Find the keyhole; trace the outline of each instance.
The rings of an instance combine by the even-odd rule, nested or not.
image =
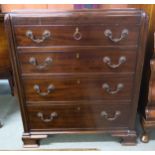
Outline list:
[[[81,82],[78,78],[77,83],[77,84],[81,84],[79,83]]]
[[[79,107],[77,107],[77,111],[80,111],[82,109]]]
[[[80,57],[79,53],[76,53],[76,59],[79,59]]]

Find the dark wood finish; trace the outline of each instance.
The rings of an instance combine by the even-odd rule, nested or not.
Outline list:
[[[127,50],[115,48],[112,49],[100,47],[83,48],[79,47],[81,48],[50,48],[46,49],[44,48],[40,48],[38,53],[38,49],[20,49],[19,52],[19,56],[21,67],[21,68],[23,75],[32,73],[35,74],[42,73],[40,74],[47,73],[78,73],[85,72],[89,73],[94,72],[94,73],[99,72],[120,73],[118,72],[132,72],[132,74],[135,70],[136,62],[136,54],[137,54],[136,50],[132,49],[127,49]],[[38,65],[43,65],[45,62],[47,58],[51,58],[52,62],[48,65],[42,69],[38,69]],[[115,68],[110,67],[104,60],[105,57],[109,57],[111,60],[111,64],[114,65],[119,65]],[[34,65],[30,63],[30,58],[34,58],[36,59],[37,65]],[[119,64],[121,57],[125,57],[125,62]],[[117,53],[117,56],[114,54]],[[129,62],[133,61],[133,63]]]
[[[116,13],[116,9],[94,10],[92,11],[84,10],[80,10],[62,11],[61,10],[57,11],[55,10],[53,11],[49,9],[49,10],[44,11],[44,12],[41,10],[42,13],[39,16],[38,13],[39,11],[34,12],[35,11],[20,10],[14,15],[12,15],[12,24],[17,26],[18,25],[38,25],[38,26],[43,24],[44,25],[67,25],[72,24],[76,25],[78,24],[82,25],[87,24],[87,25],[92,24],[111,24],[113,25],[117,23],[118,24],[135,25],[135,26],[141,23],[141,19],[139,18],[140,16],[141,10],[129,9],[131,12],[129,13],[128,9],[119,9],[118,8]],[[51,14],[51,13],[53,14],[48,16],[47,14]],[[107,12],[110,15],[108,16],[107,17]],[[122,14],[124,15],[120,17],[120,14]],[[116,21],[116,23],[112,22],[115,21]],[[128,17],[128,21],[127,19],[126,17]],[[15,17],[19,16],[18,17],[18,18]],[[33,11],[33,15],[32,14]],[[80,20],[79,18],[80,16]]]
[[[100,75],[94,76],[87,75],[83,76],[64,76],[60,75],[56,76],[45,76],[40,78],[28,77],[24,77],[23,81],[23,85],[25,92],[25,97],[27,101],[50,101],[52,98],[52,101],[61,101],[92,100],[113,100],[117,99],[122,100],[131,100],[131,98],[133,94],[132,90],[133,86],[133,79],[132,75],[123,76],[123,75],[119,76],[115,75],[115,78],[111,78],[111,76],[108,76],[104,74]],[[47,92],[48,86],[53,84],[54,88],[48,95],[44,96],[40,96],[34,89],[34,85],[38,85],[40,87],[40,91],[43,92]],[[103,87],[103,86],[106,82],[107,83],[112,91],[116,91],[119,83],[123,84],[123,88],[122,88],[117,92],[115,94],[111,94],[106,91]]]
[[[4,27],[4,14],[2,13],[0,13],[0,79],[8,79],[10,86],[11,90],[11,94],[14,95],[14,86],[13,81],[12,70],[9,56],[9,52],[7,39]]]
[[[62,130],[60,131],[67,130],[89,130],[94,129],[98,130],[107,129],[112,129],[116,128],[117,129],[118,127],[123,129],[128,127],[129,119],[129,113],[130,105],[127,103],[125,104],[126,108],[122,107],[125,106],[118,103],[114,104],[104,104],[104,102],[94,102],[96,103],[86,104],[69,104],[71,105],[62,104],[56,105],[58,104],[48,106],[42,105],[38,107],[39,106],[29,106],[27,107],[29,114],[30,125],[30,129],[31,131],[44,130],[48,130],[57,131]],[[49,120],[52,112],[58,113],[56,114],[58,115],[48,122],[43,121],[45,120]],[[43,115],[43,120],[39,117],[37,115],[40,111]],[[107,112],[107,116],[102,115],[103,111]],[[120,115],[116,116],[116,111],[120,111]]]
[[[122,145],[126,146],[130,146],[131,145],[132,146],[133,145],[133,141],[136,141],[136,137],[134,135],[136,134],[133,132],[134,133],[129,136],[123,136],[122,139]]]
[[[149,84],[148,101],[148,102],[145,108],[145,112],[144,115],[141,115],[141,121],[143,129],[143,133],[141,137],[141,141],[145,143],[149,142],[150,137],[149,133],[151,129],[155,128],[155,103],[154,105],[155,101],[155,32],[154,35],[154,53],[152,59],[150,61],[151,74]]]
[[[42,139],[47,138],[47,136],[45,135],[32,135],[28,133],[24,133],[22,137],[22,139],[24,143],[24,147],[26,148],[30,148],[30,147],[34,148],[39,146],[39,140]]]
[[[45,30],[49,31],[52,35],[43,42],[38,45],[41,46],[60,46],[58,45],[65,46],[71,46],[69,45],[78,46],[90,46],[97,45],[104,46],[113,45],[113,43],[109,38],[104,35],[104,31],[108,29],[112,31],[113,38],[120,38],[123,29],[128,29],[129,33],[126,38],[122,39],[123,40],[116,45],[137,45],[138,38],[139,26],[135,26],[119,25],[119,23],[116,23],[116,25],[106,25],[108,26],[100,25],[96,24],[95,27],[90,25],[82,26],[84,25],[66,26],[55,26],[51,25],[47,26],[21,26],[15,27],[15,31],[16,41],[18,47],[29,46],[37,46],[37,44],[27,37],[26,36],[26,32],[30,29],[33,33],[34,38],[38,39],[38,38],[42,39],[42,35]],[[81,39],[77,40],[74,37],[74,33],[76,32],[76,28],[78,28],[78,31],[81,35]],[[104,20],[103,23],[105,22]]]
[[[37,146],[38,139],[45,138],[50,134],[91,133],[109,133],[113,136],[123,138],[123,145],[134,145],[136,141],[135,123],[142,70],[144,59],[148,19],[146,14],[142,10],[130,9],[115,9],[113,10],[91,10],[55,12],[45,11],[40,13],[36,11],[28,12],[21,11],[8,14],[5,19],[6,27],[10,44],[10,53],[21,109],[24,128],[23,143],[27,146]],[[48,27],[51,34],[55,34],[55,41],[50,40],[44,33],[42,37],[42,30]],[[82,35],[81,40],[75,40],[73,34],[79,31]],[[28,38],[24,32],[33,27],[34,37],[30,31]],[[46,69],[43,71],[38,71],[36,67]],[[52,57],[52,61],[46,60],[48,56]],[[125,63],[124,59],[118,60],[121,56],[125,56]],[[31,55],[37,59],[33,59],[29,62]],[[104,56],[110,57],[103,61]],[[109,29],[104,35],[105,28]],[[55,26],[60,27],[60,32]],[[125,34],[127,31],[123,29],[128,29],[128,34]],[[65,28],[67,33],[64,33]],[[50,123],[52,120],[54,124]]]

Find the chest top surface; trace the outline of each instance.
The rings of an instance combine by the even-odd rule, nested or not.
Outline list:
[[[16,12],[10,13],[13,24],[18,25],[31,25],[35,24],[39,25],[60,24],[68,24],[66,25],[73,24],[103,24],[103,23],[107,24],[111,24],[115,22],[117,22],[117,24],[140,24],[141,22],[141,16],[145,13],[141,10],[133,9],[112,9],[108,10],[84,10],[64,11],[60,11],[40,10],[31,10],[27,11],[21,10]]]

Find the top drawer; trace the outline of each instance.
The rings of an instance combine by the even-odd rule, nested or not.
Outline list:
[[[30,25],[32,26],[16,26],[14,27],[15,33],[15,37],[16,43],[18,47],[37,46],[68,46],[93,46],[97,45],[102,46],[112,46],[129,45],[127,46],[133,45],[137,45],[139,33],[139,26],[113,25],[78,25],[74,26],[64,25],[66,26],[61,25],[57,26],[51,25],[46,26],[44,25],[34,25],[36,26]]]

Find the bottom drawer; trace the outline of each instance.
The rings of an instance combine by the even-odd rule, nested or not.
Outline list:
[[[130,109],[129,104],[104,104],[96,103],[94,104],[73,104],[75,105],[69,104],[56,105],[36,106],[32,106],[32,105],[27,107],[29,119],[29,125],[31,130],[42,130],[40,129],[47,130],[53,130],[60,129],[58,130],[69,129],[82,129],[86,128],[86,129],[90,128],[94,129],[101,128],[111,128],[126,127],[128,126],[129,116],[131,113]]]

